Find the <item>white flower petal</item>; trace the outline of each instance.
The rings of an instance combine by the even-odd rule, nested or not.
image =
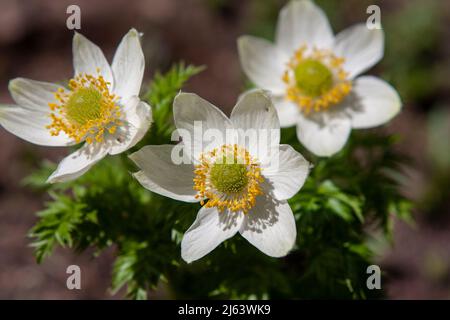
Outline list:
[[[398,94],[394,88],[386,82],[376,77],[370,76],[358,77],[354,82],[353,91],[355,97],[352,102],[351,106],[345,109],[350,115],[353,128],[369,128],[381,125],[391,120],[394,116],[398,114],[401,108],[401,100]]]
[[[233,124],[234,128],[238,130],[239,136],[239,144],[247,149],[251,155],[256,156],[259,161],[265,161],[269,154],[271,148],[278,146],[280,141],[280,127],[277,113],[273,105],[270,97],[268,93],[262,90],[252,90],[243,94],[239,99],[231,114],[230,118]]]
[[[349,77],[353,78],[359,74],[367,70],[382,59],[384,52],[384,32],[380,29],[368,29],[365,24],[361,23],[348,28],[340,32],[336,37],[333,52],[337,56],[345,58],[344,66],[344,70],[349,73]]]
[[[349,118],[340,113],[334,113],[328,112],[317,116],[313,115],[307,117],[303,116],[299,117],[299,121],[297,127],[297,136],[300,142],[311,152],[318,156],[330,157],[342,149],[347,142],[351,129],[351,122]]]
[[[286,200],[294,196],[302,187],[305,181],[309,171],[309,164],[303,156],[292,147],[289,145],[280,145],[278,154],[274,154],[274,157],[270,163],[270,167],[263,169],[263,174],[270,186],[273,194],[279,200]]]
[[[262,252],[272,257],[281,257],[286,255],[293,247],[295,243],[297,231],[296,230],[295,220],[291,209],[289,205],[286,201],[276,202],[268,198],[258,199],[256,205],[249,213],[245,215],[240,231],[241,235]]]
[[[304,44],[310,48],[314,47],[321,48],[330,48],[333,41],[333,32],[326,16],[322,9],[309,0],[299,0],[301,1],[291,0],[281,11],[278,20],[276,32],[276,41],[277,45],[290,55]]]
[[[140,101],[138,97],[134,96],[128,102],[124,109],[125,118],[122,126],[118,127],[116,133],[111,137],[112,141],[112,145],[109,152],[112,155],[119,154],[133,147],[144,137],[150,126],[152,121],[152,109],[147,103]]]
[[[139,34],[135,29],[131,29],[123,38],[120,43],[113,59],[112,66],[113,75],[115,80],[114,92],[117,96],[121,97],[122,101],[126,101],[130,96],[138,96],[139,94],[143,77],[145,65],[145,60],[140,41]]]
[[[225,141],[227,132],[233,133],[233,126],[231,122],[222,111],[207,101],[195,94],[189,93],[179,93],[174,100],[173,109],[175,125],[182,135],[184,130],[190,137],[183,137],[183,141],[186,146],[185,151],[191,155],[193,159],[197,159],[201,152],[206,152],[223,144],[226,142],[231,144],[234,143],[234,138],[230,136],[231,141]]]
[[[242,213],[233,213],[226,211],[220,212],[215,208],[210,208],[202,207],[199,212],[195,221],[185,233],[181,243],[181,253],[184,260],[189,263],[199,259],[203,257],[214,249],[224,241],[234,236],[242,225],[243,215]]]
[[[75,32],[73,39],[73,60],[75,72],[76,75],[80,74],[84,74],[97,75],[97,70],[99,69],[101,74],[107,82],[111,82],[111,88],[115,87],[114,86],[114,82],[112,72],[110,67],[103,53],[100,48],[85,37],[79,33]]]
[[[63,87],[59,85],[50,83],[37,81],[23,78],[17,78],[9,81],[9,90],[12,97],[17,104],[32,111],[45,113],[46,115],[50,114],[49,103],[56,103],[57,101],[54,94],[58,89],[62,89]]]
[[[107,148],[102,144],[86,144],[79,149],[62,160],[59,164],[57,168],[48,179],[47,182],[50,183],[65,182],[76,179],[82,175],[86,172],[95,164],[106,156],[107,152]]]
[[[153,145],[143,147],[142,149],[129,156],[141,170],[133,175],[147,189],[158,194],[178,200],[188,202],[199,202],[195,197],[197,192],[193,189],[194,167],[192,164],[185,164],[183,163],[178,165],[174,163],[171,156],[174,145]]]
[[[45,146],[66,146],[74,144],[74,141],[68,137],[65,133],[61,132],[58,136],[52,136],[46,127],[52,122],[49,116],[39,111],[30,111],[30,110],[18,105],[0,105],[0,125],[6,130],[22,139],[35,144]]]
[[[274,97],[273,102],[278,114],[279,119],[281,128],[285,128],[290,127],[296,125],[298,121],[298,117],[300,116],[300,112],[296,104],[291,101],[287,100],[284,96],[280,97]]]
[[[238,48],[241,65],[248,78],[258,87],[272,91],[275,94],[279,94],[283,93],[285,89],[285,85],[282,80],[283,73],[287,69],[286,64],[289,60],[289,56],[280,50],[273,44],[266,40],[250,36],[241,36],[238,40]]]

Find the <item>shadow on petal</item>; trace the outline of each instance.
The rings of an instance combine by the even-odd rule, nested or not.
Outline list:
[[[262,184],[264,195],[258,196],[256,199],[256,203],[252,210],[247,213],[245,217],[247,222],[243,226],[243,232],[247,230],[258,233],[262,233],[264,229],[266,229],[276,224],[279,220],[279,214],[277,211],[277,206],[281,204],[281,201],[276,200],[273,194],[273,188],[272,184],[266,179]]]
[[[218,211],[220,228],[224,231],[230,230],[240,226],[241,221],[242,221],[241,217],[242,213],[240,212],[232,212],[228,210],[224,210],[223,212],[219,212]]]

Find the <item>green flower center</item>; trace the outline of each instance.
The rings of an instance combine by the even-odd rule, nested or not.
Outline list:
[[[312,97],[316,97],[320,96],[330,90],[333,84],[333,75],[329,68],[322,63],[316,60],[312,59],[306,59],[297,65],[294,70],[294,74],[297,86],[302,92],[308,96]]]
[[[102,105],[102,101],[103,97],[101,92],[96,89],[92,87],[82,87],[75,91],[70,97],[67,102],[66,107],[66,115],[69,121],[79,125],[83,125],[91,121],[97,120],[101,117]]]
[[[212,167],[210,173],[210,179],[213,185],[218,191],[229,194],[230,193],[239,193],[247,186],[248,182],[248,174],[247,166],[243,164],[233,163],[237,161],[232,161],[226,162],[224,157],[224,161],[220,163],[216,162]]]

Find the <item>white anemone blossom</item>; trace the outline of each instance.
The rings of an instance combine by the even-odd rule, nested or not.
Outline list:
[[[151,108],[138,97],[142,81],[145,64],[139,34],[135,29],[131,29],[123,38],[120,43],[110,66],[100,48],[79,33],[75,33],[73,40],[73,60],[75,75],[68,83],[67,87],[62,85],[19,78],[10,81],[9,90],[16,105],[0,105],[0,125],[13,134],[34,144],[46,146],[68,146],[80,143],[85,143],[79,149],[62,160],[55,172],[47,179],[50,183],[67,181],[77,178],[87,171],[96,163],[107,155],[119,154],[134,146],[146,133],[150,125],[152,117]]]
[[[382,58],[384,49],[384,35],[381,29],[369,29],[363,23],[352,26],[334,36],[327,18],[323,11],[310,0],[293,0],[280,11],[274,44],[262,39],[249,36],[241,36],[238,41],[238,47],[241,64],[245,73],[257,87],[271,91],[274,96],[274,103],[278,113],[281,127],[297,126],[297,135],[300,142],[313,153],[319,156],[330,156],[342,149],[348,139],[351,129],[370,128],[386,123],[398,113],[401,107],[401,102],[396,90],[383,80],[372,76],[357,76],[374,65]]]
[[[293,248],[296,238],[296,227],[293,213],[287,201],[299,191],[308,175],[309,163],[289,145],[280,145],[280,129],[277,113],[268,94],[260,89],[246,93],[240,97],[229,118],[218,108],[194,94],[181,93],[176,97],[173,107],[175,125],[183,140],[178,145],[148,145],[130,156],[141,170],[134,174],[138,181],[146,188],[156,193],[178,200],[188,202],[199,202],[202,206],[195,221],[184,235],[181,244],[181,254],[184,261],[191,262],[201,258],[210,252],[225,240],[239,233],[253,245],[267,255],[274,257],[284,256]],[[174,161],[174,155],[180,154],[180,149],[187,161]],[[195,133],[200,127],[205,134],[199,135]],[[215,132],[215,139],[208,132]],[[217,139],[217,135],[226,138]]]

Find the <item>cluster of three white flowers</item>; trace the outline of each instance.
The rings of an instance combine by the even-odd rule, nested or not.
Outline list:
[[[309,0],[293,0],[281,11],[274,45],[264,40],[246,36],[240,38],[238,42],[239,54],[244,71],[259,88],[267,90],[255,90],[244,93],[228,118],[216,107],[194,94],[181,93],[174,99],[173,112],[176,127],[192,133],[194,143],[208,146],[195,153],[190,152],[191,163],[175,164],[171,157],[173,145],[147,146],[130,156],[141,170],[134,175],[144,187],[152,191],[177,200],[202,203],[196,220],[182,238],[182,257],[189,262],[199,259],[238,232],[258,249],[270,256],[277,257],[286,255],[295,244],[296,236],[295,218],[287,201],[300,190],[308,174],[309,163],[289,145],[280,145],[280,127],[297,126],[297,137],[307,149],[320,156],[331,156],[343,147],[348,138],[351,128],[365,128],[383,124],[400,111],[401,104],[398,95],[390,85],[375,77],[355,77],[381,59],[383,52],[383,34],[381,30],[368,30],[364,25],[357,25],[334,36],[324,13]],[[83,142],[83,146],[63,160],[48,181],[53,183],[75,179],[83,174],[108,154],[119,154],[129,149],[142,139],[150,126],[152,119],[151,107],[138,98],[144,71],[144,58],[138,32],[132,28],[122,40],[110,66],[99,48],[80,34],[74,35],[73,46],[75,77],[69,81],[68,89],[59,85],[23,79],[11,80],[10,92],[17,105],[0,106],[0,123],[5,129],[22,138],[35,144],[51,146],[67,146]],[[232,130],[232,140],[220,145],[201,140],[196,142],[194,134],[194,123],[200,121],[205,128],[218,130],[227,136]],[[270,145],[260,149],[255,141],[247,141],[240,132],[250,129],[265,133],[276,133],[266,140]],[[277,161],[272,161],[272,154],[277,155]],[[260,150],[276,150],[275,154]]]

